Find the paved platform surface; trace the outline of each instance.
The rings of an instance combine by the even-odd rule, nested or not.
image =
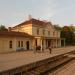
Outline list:
[[[52,49],[52,53],[50,54],[48,49],[43,52],[39,52],[35,53],[33,51],[29,51],[17,52],[5,54],[0,54],[0,72],[4,70],[6,70],[18,67],[24,65],[34,62],[45,59],[51,57],[65,53],[72,51],[74,51],[75,50],[75,46],[69,46],[71,47],[58,48]]]

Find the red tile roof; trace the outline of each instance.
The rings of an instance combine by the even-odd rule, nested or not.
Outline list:
[[[17,37],[32,37],[32,38],[34,37],[26,33],[22,32],[20,32],[8,31],[4,32],[6,31],[0,31],[0,37],[3,36],[9,36],[14,37],[12,36]]]
[[[38,25],[45,26],[49,23],[51,24],[51,22],[47,22],[42,21],[35,19],[31,18],[33,19],[31,19],[20,24],[14,27],[21,26],[29,24],[33,24]]]

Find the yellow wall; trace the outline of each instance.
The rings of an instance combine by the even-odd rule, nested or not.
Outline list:
[[[18,46],[18,41],[23,41],[23,47],[25,51],[26,49],[26,41],[29,41],[29,48],[32,49],[33,49],[33,43],[32,45],[33,39],[31,38],[19,37],[11,37],[7,36],[9,37],[0,37],[0,53],[11,52],[13,52],[17,50]],[[12,48],[9,48],[9,41],[12,41]],[[21,48],[21,47],[20,46],[20,48]]]
[[[33,36],[37,36],[50,37],[60,37],[60,32],[56,30],[51,26],[45,27],[41,27],[37,25],[36,27],[35,24],[32,28],[32,34]],[[39,29],[39,35],[37,35],[37,29]],[[43,34],[43,29],[45,32],[44,36]],[[49,36],[48,31],[50,31],[50,35]],[[55,32],[55,34],[53,36],[53,32]]]
[[[16,48],[18,48],[18,41],[21,41],[19,42],[23,41],[23,47],[26,51],[26,42],[29,41],[29,45],[30,43],[29,48],[32,49],[33,43],[32,45],[33,39],[31,38],[19,37],[15,38],[17,39],[16,42],[17,46],[16,44]],[[20,46],[20,48],[21,48],[21,47]]]
[[[15,51],[16,46],[15,42],[15,38],[11,37],[0,37],[0,53],[3,52],[10,52]],[[9,48],[9,41],[13,41],[13,48]]]
[[[28,24],[26,25],[20,26],[16,28],[12,29],[12,31],[15,31],[24,32],[34,36],[38,36],[49,37],[60,37],[60,31],[55,30],[55,28],[51,25],[49,24],[45,26],[36,25]],[[37,29],[39,29],[39,35],[37,35]],[[43,35],[43,30],[45,30],[45,35]],[[49,36],[48,31],[50,31],[50,35]],[[54,36],[53,33],[53,32],[55,32]]]
[[[27,33],[31,35],[32,35],[32,25],[31,24],[27,24],[27,25],[17,27],[12,29],[12,31],[23,32]]]

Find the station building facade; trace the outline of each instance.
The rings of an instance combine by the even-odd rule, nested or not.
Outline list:
[[[45,49],[49,47],[50,45],[54,48],[59,47],[61,47],[61,40],[65,40],[61,38],[60,37],[60,31],[55,29],[54,26],[54,24],[53,26],[51,22],[43,21],[42,21],[35,19],[32,18],[30,19],[29,20],[22,23],[18,25],[17,25],[10,30],[18,32],[23,32],[27,33],[35,38],[34,39],[34,40],[32,44],[33,44],[33,47],[40,46],[41,46],[41,49]],[[65,42],[64,43],[65,45]]]
[[[20,49],[29,50],[35,50],[37,46],[41,46],[41,50],[46,49],[51,45],[53,48],[61,47],[61,40],[65,40],[61,38],[60,37],[60,31],[56,30],[52,24],[51,22],[37,20],[37,19],[30,18],[30,19],[13,27],[9,27],[9,28],[7,32],[0,32],[0,53],[3,52],[9,52],[16,51]],[[64,44],[65,46],[65,41]]]

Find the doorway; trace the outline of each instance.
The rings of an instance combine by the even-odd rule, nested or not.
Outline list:
[[[48,40],[48,48],[51,44],[51,40]]]
[[[26,49],[29,50],[29,41],[27,41],[26,44]]]

